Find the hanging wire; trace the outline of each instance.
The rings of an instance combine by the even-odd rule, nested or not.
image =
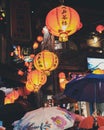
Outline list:
[[[59,0],[60,4],[63,5],[64,4],[64,0]]]

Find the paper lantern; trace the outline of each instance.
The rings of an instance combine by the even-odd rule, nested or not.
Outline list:
[[[24,74],[25,73],[21,70],[18,70],[18,75],[23,76]]]
[[[66,77],[64,72],[60,72],[58,76],[60,78],[64,78],[65,80]]]
[[[72,8],[67,6],[62,5],[60,6],[59,6],[53,9],[47,14],[46,19],[46,25],[50,33],[54,35],[54,36],[58,36],[59,37],[59,41],[64,42],[66,42],[68,40],[68,36],[72,35],[73,34],[78,30],[81,28],[82,23],[80,23],[80,19],[79,15],[76,10]]]
[[[18,99],[19,95],[18,91],[17,90],[13,90],[12,92],[8,94],[8,98],[9,97],[14,100]]]
[[[37,49],[39,45],[38,42],[34,42],[33,47],[33,49]]]
[[[49,72],[57,68],[58,64],[59,64],[59,60],[57,55],[55,53],[51,52],[48,50],[43,50],[43,51],[37,54],[34,59],[34,65],[38,71],[39,70],[42,71],[46,73],[46,75],[49,75],[51,73]]]
[[[7,96],[6,98],[5,96],[4,104],[7,104],[14,103],[14,100]]]
[[[26,84],[26,89],[31,92],[34,91],[34,84],[32,84],[32,83],[27,81]]]
[[[66,78],[66,76],[64,72],[60,72],[59,75],[59,81],[60,89],[62,92],[65,88],[67,83],[69,82]]]
[[[29,75],[31,75],[28,77],[32,78],[28,80],[33,83],[35,85],[41,85],[45,84],[47,80],[47,76],[45,75],[46,74],[41,71],[37,70],[32,70],[34,71],[31,71]]]
[[[99,25],[96,27],[96,31],[100,33],[102,33],[104,30],[104,26],[103,25]]]
[[[41,71],[37,70],[34,70],[30,72],[27,77],[27,81],[26,86],[27,90],[34,91],[36,92],[40,90],[38,89],[42,88],[40,87],[45,84],[47,80],[47,78],[46,74]]]
[[[41,36],[37,36],[37,40],[38,42],[42,42],[43,41],[43,37]]]

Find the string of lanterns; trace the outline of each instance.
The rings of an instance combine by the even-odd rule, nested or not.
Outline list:
[[[51,47],[53,50],[53,41],[55,45],[54,38],[50,36],[50,35],[59,37],[59,41],[64,42],[68,41],[68,36],[72,35],[73,34],[81,28],[82,28],[82,24],[80,21],[80,17],[76,10],[73,9],[73,8],[66,6],[62,5],[53,9],[47,14],[46,19],[46,28],[43,28],[44,34],[44,35],[43,39],[38,37],[39,42],[41,40],[42,45],[43,49],[42,47],[43,50],[36,55],[35,56],[33,62],[33,64],[35,68],[35,70],[32,70],[29,74],[28,72],[26,86],[27,90],[31,91],[38,92],[42,86],[43,85],[45,84],[47,80],[47,76],[49,76],[51,72],[51,71],[55,70],[58,66],[59,65],[59,61],[58,57],[55,53],[55,52],[49,50]],[[37,45],[38,46],[35,41],[35,43],[34,47],[35,49]],[[47,27],[47,31],[46,29]]]
[[[78,13],[75,9],[72,8],[67,6],[62,5],[53,9],[47,14],[45,24],[46,22],[46,28],[48,29],[48,33],[44,33],[44,37],[37,37],[37,41],[41,42],[43,47],[42,50],[42,51],[35,55],[34,56],[30,62],[27,62],[28,68],[27,78],[26,85],[26,89],[30,91],[38,92],[43,85],[47,82],[47,76],[50,76],[51,71],[55,70],[58,67],[59,63],[59,59],[55,52],[52,50],[54,49],[53,44],[55,44],[54,37],[54,36],[59,37],[59,41],[61,42],[65,42],[68,41],[68,37],[76,32],[80,29],[81,29],[83,25],[82,24],[80,21],[80,17]],[[38,48],[38,42],[34,42],[33,46],[33,50],[34,49]],[[24,74],[20,71],[18,71],[18,74],[22,76]],[[17,56],[22,56],[20,55],[19,55]],[[26,61],[25,64],[26,66]],[[23,58],[24,60],[24,57]]]

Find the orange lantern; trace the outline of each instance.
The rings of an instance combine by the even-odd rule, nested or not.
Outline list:
[[[64,72],[60,72],[58,76],[59,78],[63,79],[67,78],[66,77]]]
[[[78,30],[80,29],[78,28],[81,28],[80,18],[78,13],[77,12],[77,11],[72,8],[67,6],[62,5],[53,9],[47,14],[46,19],[46,25],[50,33],[54,35],[59,37],[59,41],[64,42],[66,42],[68,40],[68,36],[73,34]]]
[[[21,70],[18,70],[18,75],[23,76],[24,74],[25,73]]]
[[[57,68],[59,61],[59,60],[56,54],[52,52],[51,52],[48,50],[43,50],[43,51],[37,54],[34,59],[34,66],[35,66],[37,70],[43,71],[48,75],[50,75],[50,71],[51,71]]]
[[[39,45],[38,42],[34,42],[33,47],[33,49],[37,49]]]
[[[43,41],[43,37],[41,36],[37,36],[37,40],[38,42],[42,42]]]
[[[6,95],[5,99],[4,104],[14,103],[14,102],[17,98],[18,100],[19,94],[17,90],[13,90],[12,92]]]
[[[66,85],[69,81],[67,80],[64,72],[60,72],[59,75],[59,83],[61,91],[63,91],[64,90]]]
[[[99,25],[96,27],[96,31],[100,33],[102,33],[104,30],[104,26],[103,25]]]
[[[12,92],[8,94],[8,98],[9,97],[14,100],[16,100],[19,96],[19,94],[17,90],[13,90]]]
[[[40,90],[38,89],[42,88],[40,87],[45,84],[47,80],[47,78],[46,74],[41,71],[37,70],[34,70],[30,72],[27,77],[27,81],[26,88],[31,91],[35,90],[34,91],[36,92]],[[30,89],[30,87],[31,87],[31,88]]]
[[[14,100],[7,96],[6,98],[5,96],[4,104],[7,104],[14,103]]]

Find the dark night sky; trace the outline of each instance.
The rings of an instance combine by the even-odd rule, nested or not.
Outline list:
[[[99,9],[104,10],[104,4],[103,6],[104,1],[102,0],[64,0],[64,4],[69,6],[76,7],[88,8],[93,9]],[[31,0],[32,4],[32,8],[33,6],[34,8],[42,5],[47,5],[45,4],[50,5],[56,5],[57,6],[58,4],[59,6],[62,0]]]

